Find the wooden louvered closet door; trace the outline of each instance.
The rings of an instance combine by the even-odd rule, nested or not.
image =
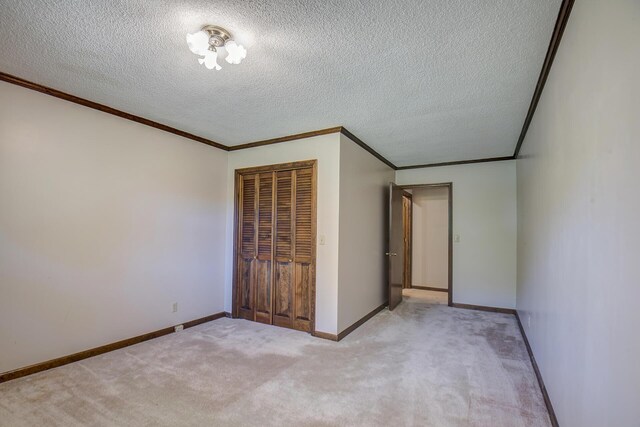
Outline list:
[[[275,256],[274,309],[273,324],[293,328],[293,259],[294,253],[292,220],[295,212],[293,208],[293,171],[282,171],[276,173],[276,192]]]
[[[239,184],[242,197],[239,207],[239,247],[237,263],[238,277],[237,281],[238,303],[237,316],[251,320],[255,320],[255,269],[257,249],[256,246],[257,241],[256,234],[257,195],[256,194],[258,179],[258,175],[246,175],[241,177]]]
[[[256,301],[256,321],[271,324],[272,320],[271,314],[272,312],[272,256],[273,222],[273,186],[274,182],[272,173],[264,173],[259,175],[258,212],[257,216],[258,230],[257,248]]]
[[[294,241],[293,306],[293,328],[298,330],[311,331],[312,327],[311,323],[313,319],[312,312],[314,272],[315,227],[314,180],[313,169],[301,169],[294,171],[293,189],[295,206],[294,219]]]
[[[315,270],[316,172],[315,161],[241,170],[237,172],[238,201],[237,210],[237,248],[236,279],[234,283],[236,316],[247,319],[305,331],[313,331],[315,290]]]

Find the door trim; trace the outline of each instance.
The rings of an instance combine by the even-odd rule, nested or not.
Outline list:
[[[240,182],[243,175],[248,175],[267,172],[277,172],[312,168],[312,184],[313,188],[312,205],[312,254],[311,258],[312,262],[311,299],[310,304],[311,317],[310,322],[310,333],[315,333],[316,307],[316,265],[317,241],[317,159],[309,160],[236,169],[234,173],[234,213],[233,236],[232,301],[232,307],[231,314],[233,318],[238,318],[238,267],[239,269],[238,261],[240,242],[239,243],[240,233],[239,227],[240,223],[239,215],[240,211],[239,207],[240,201]],[[275,270],[273,264],[274,258],[272,255],[272,275]],[[272,235],[272,251],[275,250]],[[271,286],[275,285],[272,279]]]
[[[425,184],[403,185],[398,186],[405,190],[410,189],[430,188],[437,187],[448,187],[448,235],[449,239],[448,252],[448,306],[454,306],[453,299],[453,182],[444,182],[442,183]]]
[[[413,227],[413,207],[412,194],[403,189],[403,219],[406,219],[405,215],[408,213],[408,224],[403,222],[403,239],[408,237],[403,246],[404,256],[403,289],[408,289],[412,288],[412,263],[413,243],[412,239]],[[404,199],[408,199],[408,207],[404,203]],[[404,210],[408,208],[408,212]]]

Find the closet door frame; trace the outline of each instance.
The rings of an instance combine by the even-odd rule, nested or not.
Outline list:
[[[312,169],[312,231],[311,235],[312,261],[311,295],[310,308],[311,312],[310,333],[315,332],[316,279],[317,225],[317,160],[310,160],[245,168],[235,170],[234,189],[234,224],[232,284],[232,317],[237,319],[240,304],[238,288],[240,244],[241,205],[241,181],[244,175],[248,175],[264,173],[303,169]],[[272,273],[271,290],[272,297],[274,283],[273,279],[275,252],[274,242],[272,244],[271,269]],[[272,237],[276,233],[272,231]]]

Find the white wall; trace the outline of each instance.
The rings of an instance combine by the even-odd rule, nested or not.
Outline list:
[[[340,135],[340,196],[339,219],[339,268],[338,331],[341,332],[382,304],[387,301],[386,253],[387,248],[388,210],[388,184],[394,180],[394,170],[357,145],[344,135]]]
[[[640,192],[637,187],[640,177],[640,2],[631,0],[610,2],[584,0],[575,3],[545,88],[518,160],[518,200],[519,222],[518,260],[518,310],[561,426],[640,426],[640,309]]]
[[[413,286],[422,286],[440,288],[444,289],[448,288],[448,259],[449,237],[449,191],[447,187],[426,187],[412,189],[412,272],[411,276]]]
[[[226,152],[142,125],[0,81],[0,373],[223,311],[224,254],[227,178]],[[174,301],[179,304],[177,313],[171,313]]]
[[[453,244],[453,302],[514,309],[516,294],[516,200],[515,161],[495,162],[403,170],[396,171],[396,183],[402,185],[453,182],[453,233],[460,236],[460,242]]]
[[[317,235],[325,235],[326,245],[317,245],[316,270],[316,331],[337,334],[338,278],[338,262],[340,159],[340,134],[334,133],[305,139],[230,152],[227,173],[227,238],[226,257],[227,273],[225,290],[225,311],[231,311],[232,305],[233,237],[234,211],[234,174],[236,169],[248,167],[315,159],[318,159],[317,194]]]

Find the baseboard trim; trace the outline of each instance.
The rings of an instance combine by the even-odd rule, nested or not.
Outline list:
[[[503,308],[486,306],[482,306],[467,304],[457,303],[453,303],[449,306],[456,308],[475,310],[482,311],[498,313],[509,314],[515,315],[517,310],[507,308]]]
[[[454,303],[450,305],[456,308],[468,309],[509,314],[514,314],[529,356],[548,412],[551,423],[553,427],[559,427],[559,425],[549,396],[544,383],[543,379],[527,337],[518,313],[516,309],[511,309],[473,305],[467,304]]]
[[[172,326],[134,337],[65,356],[3,373],[0,373],[0,383],[5,382],[51,369],[119,349],[146,341],[155,338],[173,333],[175,326]],[[182,323],[185,329],[192,327],[227,316],[228,317],[230,313],[222,312],[218,313]]]
[[[351,333],[370,319],[389,305],[387,301],[370,312],[350,326],[338,334],[334,334],[318,331],[312,332],[312,336],[337,342],[341,340]]]
[[[531,347],[520,319],[519,315],[517,311],[514,312],[515,316],[522,336],[533,368],[540,388],[543,396],[544,401],[548,411],[551,423],[553,427],[560,427],[557,419],[549,396],[547,391],[540,371],[536,361]]]
[[[361,326],[381,311],[388,305],[388,301],[375,308],[356,322],[338,334],[338,341],[340,341],[359,327]]]
[[[448,293],[448,288],[440,288],[424,286],[417,286],[413,285],[408,289],[415,289],[432,291],[443,292]]]
[[[319,331],[315,331],[311,333],[312,336],[320,338],[337,342],[338,340],[338,335]]]

